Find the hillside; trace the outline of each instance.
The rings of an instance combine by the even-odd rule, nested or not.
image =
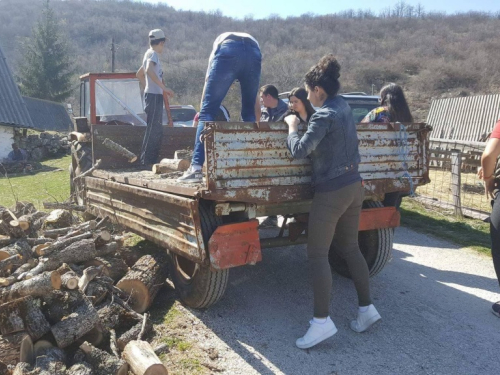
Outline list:
[[[302,78],[307,69],[323,55],[330,52],[337,56],[342,66],[341,80],[344,91],[363,91],[370,93],[373,87],[376,92],[387,82],[394,81],[404,86],[415,116],[419,120],[424,120],[432,97],[497,93],[500,89],[500,15],[488,15],[473,13],[452,15],[416,13],[412,12],[375,15],[368,11],[347,12],[323,16],[306,15],[283,19],[276,15],[263,20],[244,19],[236,20],[215,12],[176,11],[169,6],[113,0],[52,0],[50,4],[61,21],[63,31],[71,45],[72,57],[78,72],[82,74],[89,71],[110,71],[111,59],[110,44],[113,36],[117,45],[116,68],[120,71],[135,71],[141,63],[142,55],[147,47],[147,34],[150,29],[160,27],[165,31],[170,40],[163,58],[167,84],[177,93],[176,102],[198,106],[209,54],[215,37],[225,31],[248,31],[260,42],[263,55],[263,67],[261,84],[274,83],[281,92],[302,84]],[[0,0],[0,44],[13,71],[22,55],[22,39],[29,37],[42,5],[41,0]],[[234,86],[228,100],[234,119],[238,89]],[[79,81],[75,76],[75,88]]]

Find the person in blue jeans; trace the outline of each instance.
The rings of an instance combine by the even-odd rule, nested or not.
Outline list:
[[[202,97],[201,107],[192,160],[190,168],[176,181],[187,183],[198,183],[202,181],[202,169],[205,159],[204,145],[200,139],[206,121],[215,121],[219,108],[229,89],[236,79],[240,82],[242,100],[241,119],[246,122],[256,122],[256,113],[260,113],[260,106],[257,97],[261,72],[261,62],[262,58],[260,48],[256,39],[247,33],[233,32],[227,32],[218,36],[214,42],[209,61]]]

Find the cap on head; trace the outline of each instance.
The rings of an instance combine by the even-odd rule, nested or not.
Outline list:
[[[160,29],[154,29],[149,32],[149,40],[152,41],[162,39],[166,39],[164,32]]]

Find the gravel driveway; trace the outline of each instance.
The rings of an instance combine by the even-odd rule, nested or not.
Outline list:
[[[392,260],[379,275],[371,279],[372,296],[383,320],[366,333],[358,334],[351,331],[347,325],[356,312],[356,294],[350,280],[334,275],[334,287],[331,316],[340,331],[334,337],[306,351],[295,348],[294,341],[307,330],[312,311],[312,294],[306,266],[305,245],[264,250],[263,262],[253,267],[240,267],[232,270],[226,295],[218,304],[205,311],[190,310],[197,325],[193,329],[194,338],[204,350],[217,350],[219,355],[215,363],[226,374],[491,374],[500,372],[500,320],[490,312],[491,302],[500,299],[491,259],[469,250],[461,249],[454,245],[404,228],[397,228]]]

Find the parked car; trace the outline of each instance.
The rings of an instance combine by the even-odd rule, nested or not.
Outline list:
[[[170,110],[173,122],[175,127],[192,127],[193,125],[194,119],[196,112],[195,108],[191,105],[171,105]],[[163,114],[163,125],[168,125],[168,119],[165,108]]]

